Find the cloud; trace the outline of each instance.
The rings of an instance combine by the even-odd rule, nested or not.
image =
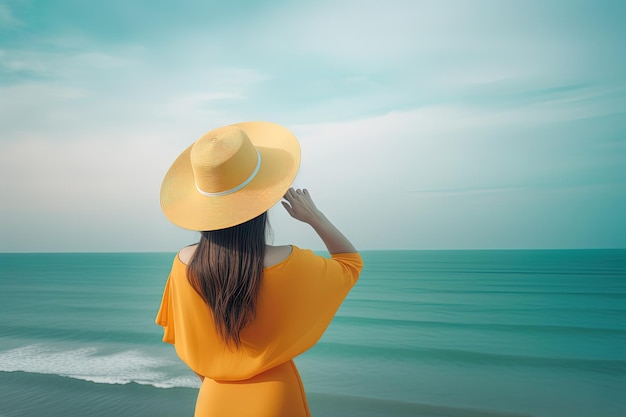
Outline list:
[[[623,177],[615,176],[621,163],[626,162],[624,151],[615,151],[614,135],[622,128],[618,123],[602,135],[593,132],[595,128],[579,129],[580,123],[602,126],[606,117],[620,118],[620,113],[626,112],[626,107],[616,107],[611,98],[611,90],[589,88],[578,91],[566,91],[559,95],[535,96],[533,100],[522,105],[516,102],[500,107],[477,105],[433,105],[372,117],[339,122],[297,125],[292,128],[301,139],[303,151],[303,168],[297,180],[300,184],[316,183],[331,190],[328,195],[335,195],[345,188],[373,191],[380,196],[398,195],[397,199],[409,198],[410,192],[457,189],[462,190],[506,189],[512,187],[569,187],[574,180],[586,186],[591,181],[602,183]]]
[[[0,50],[0,71],[15,77],[47,79],[55,81],[62,80],[66,82],[76,82],[87,78],[91,79],[95,75],[114,71],[118,71],[122,68],[139,64],[136,57],[117,55],[101,51],[85,49],[81,50],[64,50],[50,51],[39,44],[40,49],[32,46],[24,49],[6,48]]]
[[[59,141],[50,141],[44,136],[24,138],[18,142],[3,143],[0,148],[2,168],[13,177],[0,183],[2,194],[13,196],[2,204],[4,208],[17,210],[40,206],[39,202],[46,201],[45,209],[58,213],[63,212],[74,213],[81,211],[99,213],[103,210],[124,210],[142,205],[149,195],[151,199],[161,183],[159,179],[168,166],[170,157],[178,151],[167,139],[153,131],[143,137],[132,133],[112,144],[107,135],[95,132],[74,139]]]

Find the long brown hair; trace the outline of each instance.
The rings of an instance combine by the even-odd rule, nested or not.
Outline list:
[[[188,281],[212,310],[214,322],[219,335],[228,345],[241,346],[240,331],[255,318],[256,311],[256,301],[262,273],[265,250],[265,237],[267,222],[267,212],[242,224],[228,228],[212,231],[203,231],[197,248],[189,265]]]

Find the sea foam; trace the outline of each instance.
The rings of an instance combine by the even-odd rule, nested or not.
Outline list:
[[[52,374],[104,384],[127,384],[133,382],[144,385],[150,385],[160,388],[187,387],[199,387],[199,382],[195,376],[174,376],[164,370],[165,367],[171,366],[172,362],[159,358],[151,357],[137,350],[131,350],[107,354],[99,353],[99,349],[95,347],[86,347],[68,350],[60,350],[47,346],[35,344],[0,352],[0,371],[13,372],[17,371],[41,374]]]

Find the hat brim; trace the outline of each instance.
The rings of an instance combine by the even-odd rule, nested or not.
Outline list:
[[[232,125],[239,127],[246,133],[261,155],[261,164],[258,172],[249,184],[234,193],[222,196],[205,196],[196,189],[190,158],[192,145],[185,150],[175,161],[166,174],[161,187],[160,196],[161,207],[166,217],[177,226],[190,230],[201,231],[224,229],[243,223],[263,213],[280,201],[295,179],[300,165],[301,153],[300,146],[295,136],[285,127],[269,122],[246,122]]]

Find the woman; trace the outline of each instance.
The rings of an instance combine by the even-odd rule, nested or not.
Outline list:
[[[308,191],[290,188],[300,165],[300,147],[294,135],[282,126],[265,122],[249,122],[224,127],[208,132],[181,154],[167,173],[161,189],[161,206],[167,218],[180,227],[201,232],[200,243],[182,249],[175,257],[156,322],[164,328],[164,341],[175,345],[176,353],[202,380],[194,416],[272,416],[310,416],[304,389],[293,358],[313,346],[322,335],[344,298],[355,283],[362,268],[362,260],[353,245],[316,207]],[[294,246],[270,246],[265,243],[267,210],[283,198],[282,204],[292,217],[308,224],[318,233],[331,255],[330,260]]]

